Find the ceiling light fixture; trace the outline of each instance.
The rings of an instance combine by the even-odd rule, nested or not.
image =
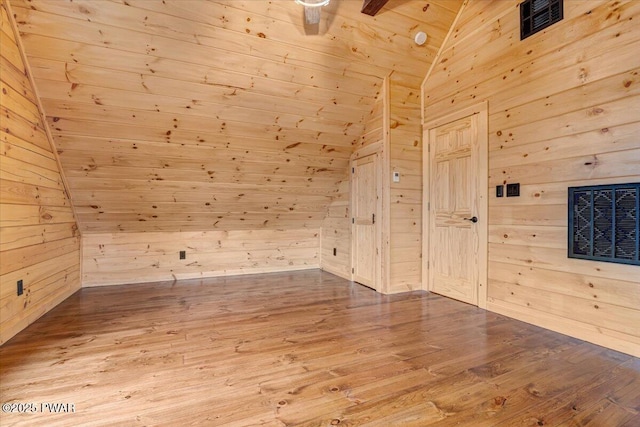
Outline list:
[[[315,8],[325,6],[329,4],[331,0],[295,0],[296,3],[305,7]]]
[[[311,25],[318,24],[320,20],[320,8],[329,4],[331,0],[294,0],[298,4],[304,6],[306,23]]]

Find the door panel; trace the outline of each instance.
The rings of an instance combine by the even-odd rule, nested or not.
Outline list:
[[[375,216],[377,216],[378,196],[378,172],[377,155],[373,154],[356,160],[352,164],[353,168],[352,179],[353,203],[353,280],[370,287],[377,289],[376,279],[377,229],[375,222]]]
[[[428,232],[428,277],[428,286],[431,291],[478,306],[481,261],[487,257],[481,255],[480,235],[485,226],[486,216],[478,207],[478,198],[484,197],[482,187],[486,181],[480,174],[487,174],[486,170],[480,170],[482,155],[479,142],[479,114],[472,115],[430,128],[427,135],[429,147],[428,162],[429,177]],[[475,223],[469,220],[482,215],[482,219]]]

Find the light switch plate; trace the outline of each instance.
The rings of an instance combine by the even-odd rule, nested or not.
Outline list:
[[[400,173],[394,171],[393,174],[393,182],[398,183],[396,182],[400,182]]]

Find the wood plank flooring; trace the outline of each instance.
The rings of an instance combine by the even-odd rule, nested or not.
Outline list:
[[[94,426],[185,425],[284,426],[430,426],[640,426],[640,359],[554,333],[433,294],[416,292],[387,297],[319,270],[299,272],[83,289],[0,348],[0,400],[4,403],[34,404],[35,413],[1,413],[0,425]],[[52,413],[51,403],[71,404],[69,413]]]

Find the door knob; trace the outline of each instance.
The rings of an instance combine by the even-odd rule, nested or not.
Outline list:
[[[462,218],[465,220],[471,221],[472,223],[476,223],[478,222],[478,218],[475,216],[474,216],[470,218]]]

